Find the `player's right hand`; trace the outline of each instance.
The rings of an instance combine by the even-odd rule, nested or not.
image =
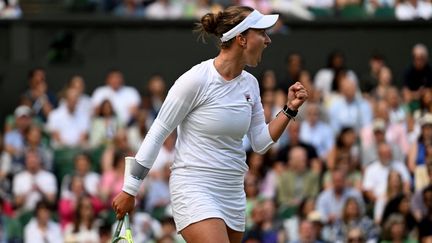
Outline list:
[[[122,191],[113,199],[112,206],[116,214],[117,219],[122,219],[125,215],[127,212],[129,215],[134,208],[135,204],[135,197],[123,191]]]

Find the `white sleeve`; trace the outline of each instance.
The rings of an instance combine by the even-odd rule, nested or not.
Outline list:
[[[252,108],[252,112],[251,123],[247,135],[249,139],[252,149],[256,152],[260,154],[264,154],[275,142],[271,138],[269,129],[268,124],[265,123],[265,119],[263,107],[261,102],[261,98],[259,94],[257,83],[256,84],[256,90],[255,88],[256,99],[254,99],[254,103]]]
[[[203,80],[187,73],[186,73],[177,80],[171,88],[159,112],[157,117],[150,128],[135,157],[135,160],[144,167],[150,169],[152,166],[156,158],[165,139],[202,100],[203,90]],[[131,173],[125,176],[123,191],[124,191],[132,195],[136,195],[140,187],[142,181],[133,176]]]
[[[364,177],[362,185],[364,189],[365,190],[369,191],[373,190],[374,186],[375,186],[374,183],[372,172],[370,169],[371,168],[366,168]]]
[[[202,83],[199,79],[195,78],[190,75],[182,75],[174,84],[170,90],[159,112],[157,117],[148,132],[135,157],[136,160],[142,165],[147,168],[151,168],[165,139],[199,103],[202,92]]]

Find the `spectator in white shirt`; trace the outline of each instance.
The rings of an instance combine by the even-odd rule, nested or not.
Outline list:
[[[115,112],[118,116],[119,120],[124,124],[128,124],[136,115],[141,101],[141,98],[138,92],[134,87],[126,86],[124,85],[124,81],[123,74],[118,70],[112,70],[107,73],[106,79],[106,85],[98,88],[93,92],[92,97],[92,104],[95,111],[94,113],[97,114],[103,101],[107,99],[110,101],[114,108]]]
[[[55,176],[51,173],[42,169],[41,158],[37,151],[30,150],[26,152],[26,170],[16,175],[13,179],[13,186],[12,188],[15,200],[15,204],[17,208],[21,208],[25,210],[33,210],[39,200],[44,199],[49,202],[54,203],[56,199],[57,187]]]
[[[25,227],[24,230],[24,242],[39,243],[59,243],[63,242],[63,238],[59,224],[51,220],[51,215],[52,211],[51,206],[48,202],[44,201],[39,201],[36,206],[35,215]]]
[[[407,20],[422,19],[427,20],[431,18],[432,16],[432,5],[430,1],[420,0],[403,0],[396,5],[396,18],[399,20]]]
[[[47,128],[51,135],[53,147],[62,147],[66,146],[71,147],[82,146],[87,144],[89,127],[90,127],[90,117],[88,113],[80,111],[77,106],[80,94],[77,90],[69,88],[66,92],[65,97],[65,104],[60,106],[51,112],[48,117]]]
[[[363,183],[363,188],[365,192],[367,199],[374,203],[376,202],[377,198],[384,194],[387,188],[387,178],[391,170],[395,170],[401,175],[403,182],[403,186],[405,189],[405,191],[409,191],[410,183],[410,176],[409,172],[407,168],[403,162],[393,160],[392,151],[390,145],[384,143],[378,144],[378,160],[374,162],[366,167],[365,172]]]
[[[353,127],[357,133],[360,129],[372,122],[372,110],[368,102],[361,97],[361,96],[357,94],[357,84],[346,76],[339,84],[340,90],[342,97],[333,101],[328,109],[330,119],[330,123],[336,135],[342,127]]]

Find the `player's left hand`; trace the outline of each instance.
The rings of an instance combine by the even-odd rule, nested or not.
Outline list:
[[[287,105],[289,109],[294,110],[298,110],[301,105],[306,101],[308,97],[308,93],[304,86],[299,82],[296,82],[296,83],[289,87],[287,99]]]

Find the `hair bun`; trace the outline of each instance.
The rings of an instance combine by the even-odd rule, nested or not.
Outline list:
[[[217,27],[219,14],[210,13],[206,13],[201,19],[202,29],[203,27],[204,31],[210,34],[216,34],[216,29]]]

